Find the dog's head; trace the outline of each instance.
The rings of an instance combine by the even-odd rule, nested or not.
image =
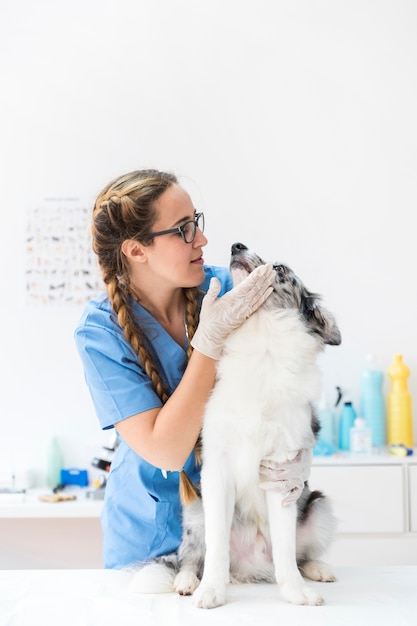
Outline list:
[[[336,345],[341,344],[341,334],[331,313],[321,306],[321,300],[319,295],[308,291],[302,282],[289,267],[283,264],[274,263],[276,276],[273,286],[273,292],[263,306],[267,308],[286,309],[297,309],[310,332],[319,335],[325,344]],[[266,264],[264,260],[241,243],[233,243],[231,251],[230,269],[235,286],[240,282],[257,267]]]

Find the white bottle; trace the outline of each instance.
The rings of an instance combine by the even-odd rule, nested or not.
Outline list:
[[[47,485],[52,488],[55,488],[60,482],[60,471],[62,468],[62,456],[60,448],[56,437],[52,437],[49,443],[46,454],[46,473]]]
[[[371,429],[368,427],[364,418],[359,416],[355,419],[353,427],[350,430],[350,451],[355,454],[357,453],[364,454],[371,454],[372,450],[372,436]]]

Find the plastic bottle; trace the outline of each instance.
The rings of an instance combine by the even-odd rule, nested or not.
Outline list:
[[[46,473],[47,485],[52,488],[56,487],[60,482],[60,472],[62,468],[62,456],[60,448],[56,437],[52,437],[50,441],[47,449],[46,460]]]
[[[361,375],[361,406],[360,411],[367,424],[371,431],[372,439],[372,445],[376,447],[380,447],[384,446],[386,442],[385,403],[382,389],[383,379],[383,372],[377,366],[374,355],[368,353],[366,366]]]
[[[350,451],[355,454],[370,454],[372,451],[372,433],[364,418],[358,415],[354,422],[354,426],[350,430]]]
[[[350,429],[354,426],[354,422],[357,416],[356,412],[351,401],[345,401],[343,405],[339,420],[339,450],[350,450]]]
[[[412,398],[408,390],[407,381],[410,374],[409,368],[404,364],[402,355],[396,354],[393,362],[388,370],[388,374],[391,380],[391,386],[387,401],[387,440],[389,445],[396,444],[402,444],[408,448],[413,448],[412,402]]]
[[[323,391],[318,408],[317,415],[320,426],[320,430],[318,436],[318,440],[312,453],[319,455],[331,455],[336,451],[335,422],[335,417],[333,411],[329,408],[324,391]]]

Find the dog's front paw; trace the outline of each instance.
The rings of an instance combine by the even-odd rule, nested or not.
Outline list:
[[[196,575],[192,572],[188,571],[180,571],[177,575],[174,581],[174,589],[178,594],[186,596],[188,595],[192,595],[197,588],[200,582]]]
[[[226,585],[220,585],[204,584],[203,581],[193,594],[193,603],[196,607],[208,609],[217,607],[226,604]]]
[[[324,602],[323,598],[312,589],[306,585],[296,586],[289,584],[285,584],[280,587],[281,597],[288,602],[299,605],[309,605],[313,606],[318,605],[322,605]]]

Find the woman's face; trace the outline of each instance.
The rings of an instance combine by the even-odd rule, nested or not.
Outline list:
[[[174,288],[181,287],[191,287],[199,285],[204,279],[202,248],[207,244],[207,239],[198,227],[193,243],[185,243],[180,233],[174,233],[166,234],[155,237],[152,243],[146,249],[148,269],[154,273],[157,283],[162,280]],[[158,216],[152,230],[156,232],[171,229],[182,225],[186,222],[195,219],[196,210],[188,193],[179,184],[173,184],[163,193],[155,203],[155,208]]]

